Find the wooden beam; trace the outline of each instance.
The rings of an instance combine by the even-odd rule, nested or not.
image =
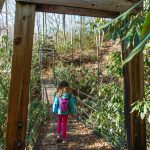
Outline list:
[[[85,8],[91,9],[104,10],[112,12],[123,12],[131,7],[136,3],[137,3],[137,0],[17,0],[15,1],[26,2],[40,4],[48,4],[53,5],[66,6],[70,7]],[[141,10],[141,5],[134,10],[139,11],[140,8]]]
[[[9,92],[9,97],[8,114],[7,135],[7,149],[10,150],[24,150],[25,148],[26,127],[27,119],[27,114],[29,98],[29,90],[30,72],[31,68],[32,50],[33,38],[34,28],[35,10],[35,6],[34,4],[30,4],[20,3],[17,2],[16,7],[16,12],[14,37],[14,41],[13,46],[14,46],[12,63],[11,80]]]
[[[89,9],[85,8],[69,7],[64,6],[48,5],[44,4],[42,5],[37,5],[36,10],[36,11],[43,12],[49,12],[54,13],[67,14],[74,15],[87,16],[98,17],[109,18],[113,18],[119,15],[119,13],[117,12],[111,12],[103,10]]]
[[[130,113],[131,111],[131,104],[138,100],[143,100],[144,94],[144,72],[143,53],[141,53],[136,56],[128,63],[123,67],[124,81],[124,91],[125,109],[125,125],[127,138],[127,142],[128,150],[146,150],[146,125],[145,120],[141,120],[139,116],[138,118],[136,113]],[[129,50],[123,50],[123,59],[125,59],[128,55],[129,54],[131,49],[133,49],[133,46],[131,45]]]

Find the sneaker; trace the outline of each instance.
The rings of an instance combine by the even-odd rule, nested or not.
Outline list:
[[[61,136],[59,135],[57,135],[56,141],[57,143],[61,142]]]
[[[64,139],[62,143],[64,144],[68,143],[67,142],[66,138],[65,141]]]

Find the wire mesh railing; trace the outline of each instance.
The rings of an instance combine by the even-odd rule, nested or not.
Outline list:
[[[103,100],[98,98],[92,98],[89,94],[89,96],[86,93],[82,92],[79,91],[79,97],[76,98],[77,102],[77,108],[79,115],[79,120],[80,120],[85,124],[91,128],[95,130],[107,140],[117,147],[117,148],[124,149],[125,147],[126,142],[125,139],[125,132],[123,119],[121,123],[121,119],[116,120],[116,115],[123,118],[124,115],[123,116],[123,112],[118,113],[118,114],[112,109],[110,109],[108,108],[109,102],[105,101],[105,97]],[[80,98],[80,94],[84,94],[84,95],[88,96],[85,100]],[[93,106],[92,106],[92,102],[95,101]],[[111,102],[111,97],[110,100]],[[91,103],[89,103],[90,101]],[[105,106],[105,110],[104,108]]]
[[[150,149],[150,124],[147,120],[146,125],[146,135],[147,137],[146,136],[147,142],[147,149]]]
[[[11,11],[7,8],[10,7],[10,4],[8,4],[8,1],[2,0],[0,2],[0,150],[2,150],[6,149],[6,135],[7,125],[7,121],[8,111],[7,113],[8,105],[8,93],[10,78],[11,63],[12,49],[12,44],[10,39],[8,39],[8,33],[10,36],[10,29],[8,32],[9,26],[10,28],[7,18],[11,19],[11,15],[9,12]]]
[[[40,128],[49,116],[49,106],[48,99],[44,100],[41,100],[41,98],[42,92],[35,101],[30,102],[28,114],[28,124],[26,136],[26,149],[29,149],[31,147],[33,148],[36,142],[36,140],[38,136],[39,132],[38,132]],[[44,89],[45,91],[46,93],[46,88]]]
[[[116,125],[116,117],[114,112],[110,109],[106,109],[104,113],[104,111],[103,107],[107,107],[107,104],[98,103],[94,104],[97,106],[95,107],[91,106],[91,104],[87,102],[90,101],[97,99],[83,92],[81,92],[78,90],[76,90],[80,93],[77,95],[83,94],[89,98],[85,99],[81,99],[80,97],[76,97],[77,103],[77,109],[79,114],[80,114],[78,118],[81,121],[89,127],[93,129],[94,129],[100,133],[100,135],[109,141],[119,149],[123,150],[127,148],[126,145],[125,131],[124,122],[120,122],[120,126]],[[147,149],[149,149],[150,147],[150,125],[148,121],[146,121],[146,131]],[[121,116],[124,118],[124,114],[122,112]],[[101,111],[102,109],[103,111],[103,112]],[[105,117],[102,117],[103,115]],[[98,118],[100,118],[101,116],[101,119]]]
[[[6,135],[7,119],[7,115],[8,99],[8,89],[9,75],[4,73],[3,75],[1,71],[0,73],[0,90],[1,88],[0,93],[0,111],[1,109],[0,114],[0,149],[5,149],[6,147]]]

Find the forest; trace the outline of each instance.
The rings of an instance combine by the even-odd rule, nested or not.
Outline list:
[[[30,82],[30,100],[28,110],[28,117],[26,141],[27,146],[33,146],[38,134],[38,130],[37,126],[42,124],[49,116],[49,104],[44,100],[43,95],[44,90],[41,83],[41,79],[45,78],[48,80],[52,80],[55,87],[63,80],[68,81],[77,100],[77,108],[78,114],[77,119],[89,127],[93,129],[118,149],[123,150],[126,148],[126,140],[124,110],[124,81],[123,66],[130,61],[137,55],[143,51],[144,65],[144,86],[145,94],[143,100],[136,100],[136,102],[131,105],[131,113],[136,112],[137,116],[146,121],[146,132],[147,146],[149,149],[150,141],[150,72],[150,4],[149,0],[145,0],[138,3],[131,8],[114,19],[81,16],[73,15],[50,13],[36,13],[33,44],[32,63]],[[15,19],[15,0],[7,0],[5,1],[0,1],[0,150],[4,150],[6,147],[6,137],[8,110],[8,97],[11,75],[11,68],[13,52],[14,21]],[[135,14],[131,12],[143,2],[143,9]],[[123,61],[123,51],[127,51],[130,47],[132,50],[127,58]],[[46,49],[53,51],[54,55],[53,58],[47,53]],[[125,47],[120,43],[125,43]]]

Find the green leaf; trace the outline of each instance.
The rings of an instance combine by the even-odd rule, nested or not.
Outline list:
[[[140,39],[138,33],[136,32],[134,36],[134,47],[136,47],[139,43]]]
[[[137,106],[133,107],[130,113],[133,113],[136,109],[137,111],[137,107],[135,107]]]
[[[114,37],[112,37],[115,42],[118,36],[118,29],[115,29],[113,36]]]
[[[143,112],[140,114],[142,121],[144,119],[145,115]]]
[[[147,112],[147,107],[145,103],[144,108],[144,113],[146,116]]]
[[[150,114],[147,119],[150,124]]]
[[[148,12],[143,24],[142,31],[142,36],[146,35],[150,30],[150,11]]]
[[[123,65],[130,61],[133,57],[141,51],[142,51],[145,45],[150,38],[150,32],[148,35],[144,37],[142,41],[138,44],[138,46],[133,49],[127,58],[123,61]]]
[[[135,112],[133,111],[138,110],[139,112],[140,107],[140,103],[138,102],[136,102],[131,105],[132,107],[132,109],[130,113]]]

